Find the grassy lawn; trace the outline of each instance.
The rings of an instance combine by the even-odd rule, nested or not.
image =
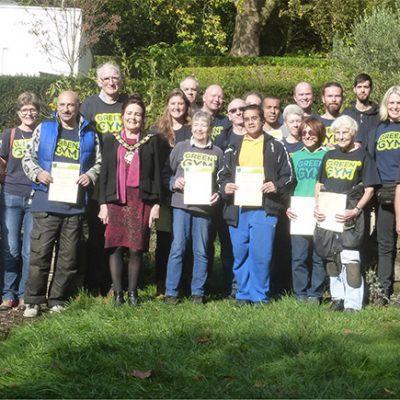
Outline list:
[[[32,323],[17,327],[8,339],[0,344],[0,397],[17,398],[400,398],[400,309],[392,308],[381,309],[371,307],[357,314],[331,313],[326,305],[300,304],[288,297],[260,310],[249,306],[237,309],[230,300],[210,301],[203,306],[186,301],[176,306],[166,305],[150,296],[149,291],[140,293],[144,300],[139,308],[131,309],[127,306],[115,310],[106,300],[82,295],[62,314],[45,316]],[[144,379],[134,377],[144,372],[151,376]]]

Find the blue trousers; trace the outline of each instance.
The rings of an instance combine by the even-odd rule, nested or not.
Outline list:
[[[8,193],[2,191],[0,194],[0,217],[2,233],[2,262],[4,270],[4,277],[3,300],[12,300],[23,299],[26,281],[28,276],[29,268],[30,244],[30,236],[32,228],[32,215],[30,209],[29,198]]]
[[[177,297],[179,293],[179,285],[182,273],[183,262],[188,241],[192,236],[194,262],[191,286],[191,294],[194,296],[203,296],[205,283],[207,278],[207,271],[209,255],[211,219],[206,215],[196,215],[188,211],[177,208],[173,208],[173,220],[172,225],[173,239],[168,260],[166,282],[166,296]]]
[[[317,254],[314,249],[312,236],[292,235],[291,237],[292,253],[292,272],[293,290],[296,297],[300,299],[304,299],[309,297],[322,298],[324,288],[324,284],[326,275],[324,262]]]
[[[230,226],[229,228],[232,244],[234,259],[233,271],[237,282],[238,290],[236,294],[236,299],[254,302],[269,302],[270,276],[270,263],[271,263],[276,226],[278,219],[276,216],[266,215],[264,210],[242,209],[239,212],[239,222],[237,228]]]

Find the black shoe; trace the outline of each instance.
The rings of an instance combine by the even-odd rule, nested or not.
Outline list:
[[[204,300],[203,296],[192,296],[192,303],[195,304],[204,304]]]
[[[235,307],[240,308],[251,304],[251,302],[247,300],[236,300],[235,305]]]
[[[340,312],[344,310],[344,300],[333,300],[331,304],[330,309],[332,311],[338,311]]]
[[[119,307],[123,305],[125,301],[124,300],[123,292],[117,292],[115,293],[114,294],[114,305],[115,307]]]
[[[128,294],[128,305],[134,307],[136,307],[138,304],[138,300],[136,291],[129,291]]]
[[[173,296],[166,296],[164,300],[164,303],[170,305],[177,305],[179,302],[178,298]]]

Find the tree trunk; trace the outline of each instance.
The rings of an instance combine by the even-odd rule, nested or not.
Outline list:
[[[259,40],[262,26],[263,26],[271,13],[277,1],[278,0],[235,0],[235,3],[237,11],[235,22],[235,28],[232,45],[230,53],[233,56],[258,56],[260,52]]]

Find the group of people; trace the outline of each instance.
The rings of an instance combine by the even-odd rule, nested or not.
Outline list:
[[[324,115],[313,114],[313,88],[308,82],[299,82],[294,89],[293,102],[281,112],[281,100],[274,96],[262,96],[255,91],[231,100],[227,107],[227,116],[223,115],[224,91],[218,84],[207,87],[199,105],[199,85],[195,77],[187,77],[167,96],[162,116],[146,133],[145,128],[146,107],[141,97],[121,95],[123,79],[118,65],[108,62],[97,68],[97,82],[101,93],[86,98],[81,105],[77,93],[69,91],[60,92],[54,116],[39,123],[39,100],[35,94],[26,92],[18,96],[17,107],[20,126],[3,131],[0,158],[3,181],[0,197],[2,311],[17,307],[24,310],[24,317],[36,317],[45,303],[52,312],[61,312],[80,285],[95,294],[107,294],[112,287],[115,306],[138,304],[138,282],[144,254],[148,250],[152,225],[156,231],[155,274],[157,292],[168,304],[176,304],[187,283],[193,303],[204,303],[206,282],[214,260],[214,242],[218,233],[224,277],[224,295],[235,297],[237,306],[252,304],[259,307],[269,304],[276,288],[290,289],[299,301],[321,303],[328,278],[333,310],[350,312],[361,310],[364,304],[363,268],[368,264],[367,250],[371,247],[371,215],[376,214],[378,274],[384,302],[392,295],[397,232],[400,232],[400,192],[397,188],[400,163],[400,85],[389,88],[379,106],[370,101],[372,78],[365,74],[357,75],[354,84],[355,104],[342,112],[343,90],[338,82],[328,82],[321,91]],[[347,195],[345,207],[333,216],[342,227],[339,232],[324,228],[323,223],[329,216],[320,199],[323,192]],[[296,208],[294,198],[307,198],[317,224],[314,232],[289,235],[289,226],[301,218],[303,210]],[[282,274],[289,253],[288,277]]]

